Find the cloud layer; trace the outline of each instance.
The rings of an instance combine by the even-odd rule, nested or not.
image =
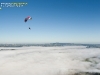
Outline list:
[[[78,72],[82,71],[95,72],[99,72],[100,68],[100,49],[96,48],[87,48],[84,46],[73,46],[57,47],[37,47],[33,46],[35,47],[29,47],[13,48],[17,50],[4,50],[0,51],[0,75],[64,75]],[[1,49],[8,49],[6,48],[0,48]],[[8,48],[11,49],[13,49],[12,48]]]

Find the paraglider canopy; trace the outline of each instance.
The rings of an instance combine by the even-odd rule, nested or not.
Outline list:
[[[27,21],[32,19],[33,18],[29,16],[25,18],[24,21],[24,22],[28,22]]]

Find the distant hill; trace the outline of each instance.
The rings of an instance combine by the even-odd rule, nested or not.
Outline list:
[[[26,47],[31,46],[40,46],[47,47],[60,46],[88,46],[85,48],[100,48],[100,44],[81,44],[69,43],[49,43],[45,44],[0,44],[0,47],[19,47],[28,46]]]

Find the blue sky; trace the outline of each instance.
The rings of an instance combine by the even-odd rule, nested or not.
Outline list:
[[[9,7],[3,7],[0,11],[0,43],[48,43],[57,42],[76,43],[100,43],[100,0],[18,0],[0,0],[1,3],[17,2],[26,2],[28,3],[26,6],[18,8],[16,7],[11,8]],[[24,22],[24,18],[28,16],[32,16],[30,17],[34,18],[26,23]],[[31,30],[28,29],[28,27],[31,27]]]

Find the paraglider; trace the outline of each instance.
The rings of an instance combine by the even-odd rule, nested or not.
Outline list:
[[[32,17],[29,16],[25,18],[24,21],[25,22],[29,21],[27,20],[32,20]],[[31,30],[30,26],[29,29]]]

